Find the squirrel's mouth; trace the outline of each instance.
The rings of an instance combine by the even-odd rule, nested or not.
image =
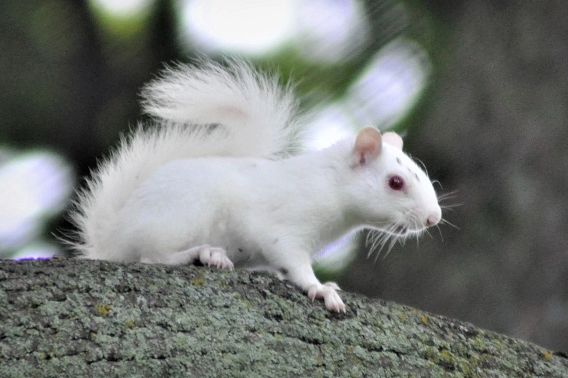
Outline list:
[[[424,229],[416,228],[416,229],[406,225],[398,225],[388,230],[390,231],[388,232],[398,237],[405,237],[409,236],[413,234],[418,234]]]
[[[380,231],[393,236],[398,237],[407,237],[414,234],[420,234],[423,230],[422,228],[418,228],[411,225],[399,224],[391,224],[386,226],[384,225],[376,228]]]

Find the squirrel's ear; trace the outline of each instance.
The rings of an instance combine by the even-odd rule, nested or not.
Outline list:
[[[382,135],[384,142],[385,142],[401,150],[402,150],[403,146],[403,141],[402,139],[397,133],[393,132],[388,132]]]
[[[380,133],[376,128],[367,127],[358,132],[353,151],[354,159],[354,166],[363,166],[377,158],[381,152],[382,146],[382,138]]]

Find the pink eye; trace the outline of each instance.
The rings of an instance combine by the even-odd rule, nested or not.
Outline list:
[[[390,177],[388,182],[389,186],[392,190],[399,191],[403,189],[404,185],[404,181],[400,176],[396,175]]]

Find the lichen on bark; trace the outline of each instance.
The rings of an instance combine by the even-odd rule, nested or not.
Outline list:
[[[348,293],[341,293],[348,306],[347,314],[334,314],[326,311],[320,302],[313,303],[295,287],[268,274],[242,271],[222,272],[203,267],[129,264],[58,258],[45,261],[1,261],[0,269],[0,377],[39,376],[193,376],[206,377],[229,376],[243,377],[268,376],[353,376],[538,376],[557,377],[568,376],[568,359],[533,344],[480,329],[466,323],[423,312],[405,306]]]

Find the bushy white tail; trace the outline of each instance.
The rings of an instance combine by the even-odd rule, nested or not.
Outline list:
[[[246,156],[274,159],[287,155],[294,143],[296,128],[295,121],[296,103],[290,91],[279,86],[276,78],[266,76],[258,73],[245,63],[232,61],[225,68],[212,62],[201,62],[200,67],[181,65],[165,70],[161,77],[147,85],[143,91],[143,105],[146,112],[155,118],[154,124],[146,127],[141,126],[128,137],[122,140],[117,150],[95,171],[84,189],[79,193],[72,219],[77,227],[80,241],[72,243],[74,248],[85,257],[95,259],[105,254],[99,250],[101,243],[107,238],[114,226],[116,214],[124,205],[137,186],[162,165],[173,160],[207,156]]]

